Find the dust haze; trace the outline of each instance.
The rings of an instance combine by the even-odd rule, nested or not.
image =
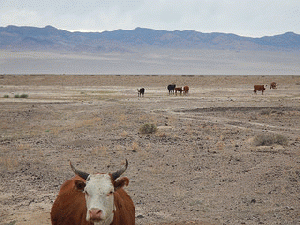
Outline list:
[[[116,75],[180,75],[300,75],[300,56],[296,52],[282,51],[247,51],[225,50],[174,50],[168,49],[162,50],[155,49],[149,50],[149,49],[135,53],[103,53],[99,54],[85,53],[74,53],[34,52],[0,51],[0,74],[72,74],[85,75],[83,74],[107,75],[111,74]]]

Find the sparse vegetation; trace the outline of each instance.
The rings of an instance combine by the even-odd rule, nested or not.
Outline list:
[[[5,203],[0,208],[4,213],[0,220],[0,224],[11,225],[20,223],[35,224],[51,224],[49,212],[63,182],[74,175],[69,165],[69,160],[80,170],[90,173],[109,173],[122,169],[126,158],[129,164],[124,176],[129,177],[129,185],[126,189],[138,208],[136,224],[194,225],[202,223],[203,217],[209,223],[244,224],[242,223],[298,224],[296,183],[299,179],[299,137],[300,117],[298,95],[299,91],[294,84],[300,77],[282,76],[267,76],[263,79],[259,76],[197,76],[193,77],[181,76],[135,76],[79,76],[67,75],[5,76],[2,81],[5,86],[2,91],[0,133],[0,168],[2,189],[7,191],[0,194],[0,198]],[[175,98],[167,93],[166,84],[174,81],[178,84],[192,83],[192,94],[183,98]],[[276,144],[269,146],[254,146],[255,136],[263,134],[280,134],[288,142],[287,146]],[[253,97],[252,85],[257,82],[270,83],[265,81],[276,79],[284,88]],[[136,89],[144,85],[148,87],[151,95],[144,99],[137,99]],[[151,130],[151,124],[158,129],[154,134],[142,134],[139,129]],[[14,99],[16,93],[29,93],[29,99]],[[227,101],[234,96],[235,102]],[[283,142],[277,137],[274,142]],[[4,94],[8,94],[10,98],[3,98]],[[103,92],[112,90],[110,95]],[[194,218],[200,221],[193,223]],[[147,209],[143,207],[147,202]]]
[[[28,94],[22,94],[21,93],[20,98],[28,98],[29,97]]]
[[[18,98],[28,98],[29,97],[28,94],[20,94],[22,95],[18,94],[14,94],[16,95],[13,97]]]
[[[17,167],[19,163],[18,160],[13,157],[9,156],[2,156],[4,157],[0,157],[0,163],[2,167],[9,171]]]
[[[271,109],[265,109],[261,111],[261,115],[268,115],[268,117],[271,113]]]
[[[139,133],[145,134],[149,134],[154,133],[158,130],[157,129],[156,125],[152,124],[149,124],[147,123],[141,126],[139,131],[141,132]]]
[[[259,135],[255,137],[254,142],[255,145],[258,146],[270,146],[274,144],[285,145],[289,144],[288,143],[288,141],[287,137],[284,136],[279,134],[262,134],[264,135]]]
[[[15,220],[10,222],[6,224],[3,225],[15,225],[17,221]]]

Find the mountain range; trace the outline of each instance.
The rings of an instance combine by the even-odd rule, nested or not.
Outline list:
[[[233,34],[221,33],[204,33],[192,30],[174,31],[146,29],[147,28],[137,28],[133,30],[120,30],[97,32],[72,32],[55,28],[51,26],[47,26],[43,28],[31,27],[20,27],[11,25],[6,27],[0,27],[0,50],[9,50],[22,51],[26,50],[35,51],[42,51],[93,52],[97,53],[106,52],[137,52],[146,49],[197,49],[230,50],[243,51],[251,50],[255,51],[259,50],[274,51],[300,51],[300,35],[292,32],[288,32],[283,34],[258,38],[246,37]]]

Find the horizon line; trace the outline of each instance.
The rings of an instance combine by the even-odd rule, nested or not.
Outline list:
[[[142,27],[136,27],[133,29],[121,29],[103,30],[83,29],[62,29],[51,25],[47,25],[42,27],[38,26],[21,25],[8,25],[5,27],[2,28],[6,28],[10,26],[19,27],[27,27],[38,28],[42,29],[45,28],[50,27],[54,28],[58,30],[66,31],[74,33],[76,32],[89,33],[96,33],[111,32],[120,30],[127,31],[133,31],[137,29],[145,29],[159,31],[167,31],[171,32],[178,31],[193,31],[206,34],[221,33],[228,34],[232,34],[243,37],[258,38],[274,36],[280,35],[288,33],[293,33],[299,35],[299,34],[293,31],[278,32],[277,34],[261,35],[250,35],[240,34],[232,32],[218,31],[201,31],[194,29],[195,30],[189,29],[177,29],[173,30],[161,29],[157,29]],[[0,27],[1,29],[1,25]]]

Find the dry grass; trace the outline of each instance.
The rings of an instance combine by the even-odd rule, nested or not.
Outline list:
[[[10,171],[16,168],[19,164],[19,162],[15,157],[11,156],[1,156],[0,159],[0,164],[2,168],[2,170],[5,170]]]
[[[263,135],[256,136],[254,139],[254,144],[257,146],[270,146],[275,144],[282,145],[287,145],[288,143],[288,138],[285,136],[278,134],[261,134]]]
[[[140,147],[139,148],[139,143],[135,141],[131,144],[133,145],[131,146],[133,151],[138,151]]]
[[[142,125],[139,130],[141,134],[151,134],[156,132],[157,130],[157,129],[156,125],[152,124],[145,123],[147,124]]]
[[[129,133],[127,131],[123,130],[121,134],[120,133],[121,137],[126,138],[124,137],[128,137]]]

